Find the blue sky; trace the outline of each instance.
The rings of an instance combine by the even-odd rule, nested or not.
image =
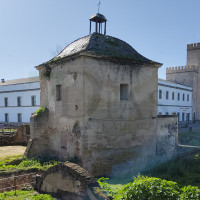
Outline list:
[[[57,50],[64,47],[76,39],[89,34],[89,18],[97,12],[97,8],[98,0],[4,0],[0,0],[0,73],[0,78],[4,78],[7,80],[38,75],[37,71],[34,67],[52,58]],[[107,34],[121,39],[127,42],[141,54],[146,57],[152,60],[163,63],[162,67],[159,71],[159,77],[165,78],[165,67],[181,66],[186,64],[186,50],[187,44],[192,43],[200,42],[200,28],[199,24],[200,14],[199,10],[200,4],[200,0],[106,0],[102,0],[100,11],[108,19]]]

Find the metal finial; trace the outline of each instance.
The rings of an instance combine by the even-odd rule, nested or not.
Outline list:
[[[99,4],[97,4],[98,6],[98,14],[99,12],[101,3],[100,0],[99,0]]]

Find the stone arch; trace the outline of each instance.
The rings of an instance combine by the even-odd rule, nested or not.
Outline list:
[[[76,164],[68,162],[67,162],[56,165],[50,168],[41,175],[36,177],[36,189],[41,192],[55,194],[62,198],[63,199],[78,200],[87,199],[88,194],[87,193],[88,188],[96,185],[96,179],[90,175],[87,171]]]

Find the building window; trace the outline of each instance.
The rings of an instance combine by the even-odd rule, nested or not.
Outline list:
[[[182,99],[184,102],[185,98],[185,94],[183,94]]]
[[[8,113],[5,113],[5,122],[9,122],[9,117]]]
[[[187,113],[186,118],[187,123],[189,123],[190,119],[190,113]]]
[[[189,103],[189,94],[187,94],[187,100]]]
[[[162,90],[159,90],[159,99],[162,99]]]
[[[22,114],[20,113],[17,114],[18,122],[22,122]]]
[[[182,114],[182,121],[186,120],[185,119],[185,116],[183,112]]]
[[[166,91],[166,99],[170,98],[169,97],[169,93],[170,92]]]
[[[56,85],[56,101],[61,101],[61,85]]]
[[[7,107],[8,107],[8,97],[5,97],[4,100],[4,106]]]
[[[120,100],[128,100],[128,84],[120,84]]]
[[[177,111],[178,121],[180,121],[180,113],[178,112]]]
[[[31,96],[31,104],[32,106],[36,106],[36,96]]]
[[[172,93],[172,100],[174,100],[174,95],[175,95],[173,91]]]
[[[21,106],[21,97],[17,97],[17,106]]]
[[[178,93],[177,99],[179,102],[180,98],[180,93]]]

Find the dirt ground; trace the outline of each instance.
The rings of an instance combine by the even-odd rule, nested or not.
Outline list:
[[[1,160],[6,157],[9,156],[23,155],[25,151],[26,147],[24,146],[2,146],[4,147],[0,147],[0,160]]]

